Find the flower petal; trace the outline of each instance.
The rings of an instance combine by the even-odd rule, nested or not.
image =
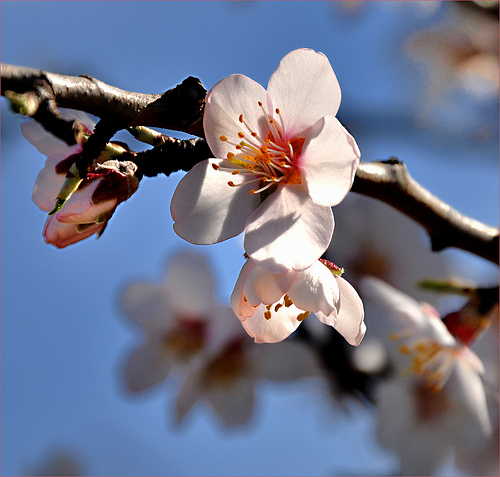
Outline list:
[[[247,260],[241,270],[231,296],[230,301],[232,309],[239,320],[243,321],[255,314],[256,307],[250,305],[245,295],[245,284],[252,267],[253,262],[251,260]]]
[[[330,115],[335,116],[340,106],[341,96],[340,87],[334,72],[326,56],[311,49],[298,49],[287,54],[281,61],[278,67],[269,80],[268,91],[273,103],[273,108],[279,108],[286,128],[287,137],[304,137],[311,126],[324,116]]]
[[[360,151],[354,139],[334,116],[326,116],[318,121],[309,132],[306,137],[298,165],[304,186],[315,203],[326,206],[334,206],[340,203],[351,189],[357,167],[359,163]]]
[[[171,308],[179,315],[187,316],[192,315],[200,317],[206,316],[214,305],[215,287],[212,274],[205,255],[188,251],[176,255],[172,259],[169,264],[165,281],[164,286],[168,293],[169,301]]]
[[[366,330],[366,326],[364,322],[364,311],[363,304],[356,290],[346,280],[341,277],[336,277],[340,293],[340,307],[337,314],[337,318],[334,327],[346,340],[350,344],[354,346],[358,346],[365,335]]]
[[[50,156],[46,159],[44,167],[41,169],[36,178],[32,193],[32,200],[38,207],[47,212],[52,210],[55,205],[57,197],[65,180],[65,174],[57,174],[55,169],[58,164],[69,156],[77,153],[81,151],[81,145],[75,145],[70,148],[68,148],[69,154],[55,154]]]
[[[44,128],[41,124],[34,120],[29,120],[21,124],[21,131],[24,137],[44,155],[49,156],[55,154],[61,154],[66,157],[76,152],[71,152],[76,146],[70,146],[63,140],[58,138]],[[87,132],[91,133],[95,125],[94,121],[82,111],[60,108],[59,111],[63,118],[71,120],[77,119],[85,125],[90,130]],[[77,152],[81,152],[81,145],[76,144],[79,149]]]
[[[245,295],[250,305],[255,306],[261,304],[267,305],[275,303],[286,293],[295,277],[295,272],[287,272],[279,274],[271,273],[259,267],[250,259],[247,261],[251,263],[251,269],[246,280],[244,289]]]
[[[256,343],[274,343],[282,341],[297,329],[301,322],[296,318],[303,312],[292,304],[288,307],[282,306],[277,311],[273,311],[272,318],[267,321],[264,317],[264,313],[267,308],[263,305],[258,306],[254,315],[242,322],[244,328],[250,336],[254,339]]]
[[[316,312],[320,311],[326,315],[336,311],[339,300],[339,288],[335,278],[324,264],[317,260],[312,266],[305,270],[297,273],[293,282],[288,291],[288,295],[297,308],[307,311]]]
[[[252,177],[240,174],[233,175],[229,172],[213,169],[212,164],[216,164],[222,167],[236,167],[231,162],[214,159],[210,159],[197,164],[187,173],[179,183],[172,198],[171,207],[171,213],[175,222],[174,229],[177,234],[188,242],[195,244],[208,244],[217,243],[240,234],[244,230],[246,219],[257,208],[259,199],[256,194],[249,194],[250,189],[255,188],[254,184],[243,184]],[[228,185],[229,180],[242,185],[234,187]]]
[[[125,370],[125,375],[128,389],[133,392],[142,391],[160,383],[167,377],[171,369],[173,362],[156,344],[147,342],[132,353],[128,361]]]
[[[141,327],[144,333],[148,336],[158,336],[167,332],[176,324],[176,319],[172,310],[169,298],[164,287],[153,283],[139,283],[129,286],[124,292],[121,302],[124,311],[131,320]]]
[[[204,116],[204,129],[207,142],[215,157],[225,159],[228,152],[236,152],[234,147],[228,142],[240,143],[239,132],[249,135],[250,133],[238,119],[243,113],[243,118],[250,127],[262,137],[266,138],[269,129],[261,108],[258,104],[259,100],[263,105],[267,105],[268,97],[265,88],[253,80],[243,75],[230,75],[218,82],[207,95]],[[221,135],[227,136],[228,141],[221,141]]]
[[[80,231],[75,224],[64,224],[57,221],[56,216],[50,216],[45,223],[43,231],[43,235],[46,243],[51,244],[60,249],[80,241],[100,231],[105,224],[101,223],[92,225]]]
[[[281,186],[264,201],[261,205],[248,219],[245,229],[244,247],[247,253],[258,265],[272,273],[280,273],[291,270],[303,270],[309,267],[324,253],[330,242],[333,233],[334,223],[332,211],[329,207],[320,206],[314,203],[300,185]]]

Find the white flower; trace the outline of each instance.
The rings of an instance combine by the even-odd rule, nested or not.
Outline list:
[[[289,336],[312,311],[320,321],[335,328],[352,345],[358,346],[367,330],[363,320],[364,316],[363,304],[353,287],[344,279],[331,272],[340,270],[330,262],[318,260],[309,268],[301,272],[294,271],[277,274],[269,273],[248,258],[241,271],[231,297],[231,303],[235,313],[241,321],[247,333],[259,343],[273,343],[281,341]]]
[[[386,310],[385,318],[394,331],[389,338],[395,346],[389,348],[395,373],[392,379],[381,385],[377,403],[379,414],[378,436],[382,444],[396,451],[400,455],[403,475],[430,475],[447,456],[451,449],[470,448],[480,445],[491,432],[491,426],[487,408],[485,391],[481,378],[483,366],[477,355],[452,336],[434,308],[411,298],[378,279],[369,277],[363,280],[361,290],[364,297],[373,299]]]
[[[190,243],[208,244],[222,241],[245,232],[244,248],[251,259],[270,272],[279,273],[289,270],[304,270],[313,264],[327,248],[333,234],[334,222],[331,207],[340,203],[351,188],[360,155],[359,150],[354,140],[335,117],[340,104],[340,87],[328,60],[323,54],[307,49],[298,49],[286,55],[270,79],[267,90],[246,76],[233,74],[217,83],[207,95],[204,117],[205,136],[215,157],[197,164],[180,182],[172,199],[171,208],[175,232]]]
[[[256,387],[261,380],[268,380],[286,382],[319,375],[320,371],[314,355],[308,347],[299,342],[288,341],[274,345],[255,345],[237,322],[233,320],[238,326],[220,349],[209,358],[191,367],[176,402],[176,417],[178,422],[182,422],[195,404],[200,401],[209,405],[226,426],[237,426],[247,423],[252,414],[256,399]]]
[[[144,335],[144,343],[132,353],[128,360],[125,371],[128,389],[132,391],[140,391],[155,385],[165,379],[173,366],[189,362],[195,357],[207,352],[213,347],[217,348],[225,338],[227,325],[235,320],[231,308],[219,306],[215,301],[213,278],[204,256],[184,251],[171,260],[164,283],[159,285],[152,283],[139,283],[128,288],[124,294],[123,307],[128,316],[140,327]]]

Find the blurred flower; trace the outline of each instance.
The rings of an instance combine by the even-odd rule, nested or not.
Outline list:
[[[383,280],[403,291],[426,301],[432,300],[437,294],[416,289],[417,283],[426,278],[445,278],[451,274],[451,267],[445,256],[431,251],[429,245],[429,240],[422,227],[389,205],[368,197],[350,194],[344,201],[335,208],[335,215],[337,227],[330,246],[325,254],[325,258],[342,265],[349,274],[350,282],[357,286],[361,278],[366,275],[374,276]]]
[[[471,129],[470,117],[476,117],[471,110],[472,103],[459,101],[452,94],[460,90],[465,91],[476,103],[475,108],[482,102],[487,102],[493,106],[497,105],[499,86],[499,60],[498,41],[499,29],[498,18],[477,8],[471,8],[470,2],[454,2],[450,6],[449,22],[436,28],[415,33],[410,39],[407,46],[409,56],[425,64],[428,71],[427,88],[422,106],[422,118],[442,128],[444,123],[452,121],[456,130],[459,121],[467,121],[465,128]],[[461,112],[456,110],[465,105]]]
[[[225,341],[228,331],[228,323],[234,322],[234,315],[231,309],[217,304],[214,297],[214,286],[212,274],[204,256],[190,252],[184,252],[173,257],[168,267],[166,277],[162,284],[140,283],[130,286],[125,292],[123,298],[123,310],[140,327],[144,337],[144,343],[130,355],[124,372],[129,391],[141,391],[159,383],[167,377],[174,365],[186,364],[212,349],[216,349]]]
[[[249,258],[241,271],[231,297],[231,303],[235,313],[241,321],[247,333],[259,343],[273,343],[281,341],[288,337],[310,313],[314,312],[321,322],[333,327],[352,345],[357,346],[361,341],[365,333],[363,304],[353,287],[344,279],[340,277],[341,270],[333,264],[324,260],[318,260],[310,267],[303,271],[292,271],[279,274],[273,274],[261,268]]]
[[[341,94],[339,84],[327,58],[321,53],[301,48],[286,55],[270,79],[267,91],[260,85],[244,75],[231,75],[215,85],[207,96],[204,117],[204,129],[209,146],[216,157],[197,164],[180,182],[172,198],[171,209],[176,233],[191,243],[204,244],[219,242],[245,232],[245,251],[258,265],[274,274],[290,270],[304,270],[313,264],[327,248],[333,232],[334,224],[331,206],[340,203],[351,188],[360,153],[355,141],[335,117],[340,104]]]
[[[31,476],[49,476],[53,477],[58,476],[77,476],[84,475],[81,464],[71,451],[59,450],[46,456],[45,460],[36,467],[23,473],[22,475]]]
[[[94,162],[85,178],[78,186],[77,190],[71,194],[60,210],[48,217],[43,229],[43,235],[46,242],[62,248],[82,240],[96,233],[100,236],[119,203],[125,201],[137,190],[139,181],[135,174],[138,167],[132,162],[115,160],[111,158],[131,151],[122,145],[113,142]],[[68,173],[81,153],[85,138],[81,138],[79,143],[69,146],[61,140],[44,130],[40,124],[33,120],[29,120],[21,125],[23,136],[43,154],[48,155],[44,167],[37,176],[33,190],[32,199],[46,213],[54,210],[60,192],[65,186]],[[87,116],[78,111],[64,110],[61,115],[69,119],[79,119],[87,128],[87,134],[92,134],[93,123]]]
[[[390,380],[380,386],[377,404],[379,414],[378,437],[382,444],[396,451],[400,456],[403,475],[430,475],[452,450],[479,448],[492,431],[487,407],[485,390],[481,378],[484,371],[483,364],[475,353],[452,336],[434,308],[427,304],[418,302],[378,279],[368,277],[362,281],[361,288],[363,295],[380,303],[386,311],[386,319],[393,331],[390,336],[390,340],[397,343],[397,347],[388,346],[392,365],[396,372]]]
[[[176,415],[179,423],[183,420],[197,401],[204,401],[212,408],[226,426],[235,426],[245,424],[250,419],[254,407],[256,388],[259,381],[268,380],[286,382],[319,375],[319,369],[315,357],[310,348],[296,341],[288,341],[272,345],[257,345],[252,342],[239,324],[220,349],[209,358],[191,367],[176,402]]]

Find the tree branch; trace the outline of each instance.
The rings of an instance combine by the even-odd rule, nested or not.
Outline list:
[[[142,94],[119,89],[87,76],[72,76],[50,73],[37,69],[1,64],[1,94],[7,96],[9,91],[29,94],[30,115],[34,116],[40,107],[46,104],[81,110],[101,118],[100,126],[105,140],[115,131],[130,126],[145,126],[182,131],[203,138],[203,112],[206,91],[198,79],[190,77],[174,88],[162,94]],[[498,229],[483,224],[456,211],[414,181],[402,162],[394,160],[370,163],[361,162],[351,191],[383,201],[400,211],[420,224],[426,229],[431,239],[432,250],[439,251],[449,247],[459,248],[499,264],[499,246]],[[177,169],[189,170],[194,164],[211,156],[210,150],[203,139],[186,140],[170,139],[163,147],[137,154],[138,164],[144,174],[150,177],[162,172],[168,175]],[[95,142],[100,142],[96,133]],[[85,151],[91,154],[92,147]]]
[[[431,247],[433,251],[439,251],[449,247],[453,247],[467,251],[499,265],[499,232],[497,228],[491,227],[460,213],[439,199],[415,181],[409,174],[405,165],[397,160],[391,159],[387,161],[368,163],[362,162],[357,171],[352,191],[383,201],[406,215],[424,227],[431,238]]]
[[[22,93],[33,91],[38,92],[42,84],[44,92],[52,96],[58,106],[84,111],[100,118],[104,118],[118,125],[117,130],[129,126],[147,126],[181,131],[200,137],[204,136],[202,124],[204,104],[206,90],[197,78],[188,77],[179,85],[161,94],[144,94],[122,90],[85,75],[79,76],[62,75],[32,68],[1,64],[1,94],[11,91]]]

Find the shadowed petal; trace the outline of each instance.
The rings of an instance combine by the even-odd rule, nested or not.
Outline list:
[[[340,203],[351,189],[357,167],[359,163],[360,153],[355,141],[335,117],[328,116],[319,120],[307,135],[300,158],[299,167],[304,186],[315,203],[326,206],[334,206]]]
[[[280,273],[291,270],[304,270],[313,264],[323,253],[329,245],[333,233],[334,225],[333,215],[330,208],[317,205],[309,197],[301,185],[280,186],[276,191],[264,201],[260,207],[249,217],[245,230],[244,246],[247,253],[258,265],[272,273]]]
[[[130,357],[125,368],[125,373],[128,390],[135,392],[142,391],[155,385],[163,381],[168,375],[172,366],[172,362],[164,352],[155,343],[146,343],[135,351]]]
[[[211,159],[199,163],[180,181],[174,193],[171,204],[171,213],[174,220],[174,230],[182,238],[193,244],[208,244],[217,243],[240,234],[244,230],[245,222],[248,217],[258,205],[258,199],[257,194],[251,194],[248,192],[256,186],[251,184],[232,187],[228,185],[229,179],[236,184],[241,184],[249,180],[249,177],[241,174],[233,175],[229,172],[213,169],[212,164],[228,167],[235,167],[231,162]]]
[[[237,136],[240,131],[249,137],[250,133],[240,121],[239,117],[243,114],[243,118],[252,129],[262,137],[266,137],[269,130],[261,108],[258,104],[259,100],[263,105],[267,104],[267,92],[260,84],[245,76],[237,74],[226,77],[217,83],[207,95],[204,116],[204,131],[209,146],[215,157],[225,159],[228,152],[235,152],[235,147],[228,142],[240,143],[241,139]],[[229,142],[220,140],[221,135],[227,136]]]

